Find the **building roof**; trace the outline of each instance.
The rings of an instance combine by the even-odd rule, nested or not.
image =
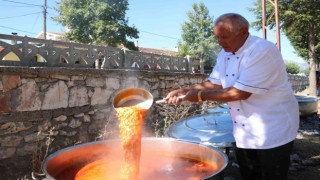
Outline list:
[[[150,53],[162,55],[173,56],[177,56],[178,54],[178,52],[177,51],[167,50],[159,49],[149,48],[139,47],[139,51],[141,52]]]
[[[64,41],[65,35],[64,33],[52,32],[46,32],[46,37],[48,40],[52,39],[50,40],[55,40]],[[35,38],[43,39],[44,37],[43,31],[40,32],[40,33],[35,36]]]

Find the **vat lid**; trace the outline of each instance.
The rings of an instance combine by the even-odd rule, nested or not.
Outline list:
[[[229,106],[226,104],[221,104],[216,107],[207,108],[205,111],[207,113],[218,113],[225,112],[229,112]]]
[[[233,125],[229,111],[223,111],[225,112],[208,113],[194,116],[182,119],[174,123],[166,129],[165,133],[167,136],[187,141],[203,144],[209,144],[213,146],[220,147],[231,147],[235,141],[233,135]]]
[[[310,96],[300,95],[295,95],[296,98],[299,103],[310,102],[317,102],[318,100],[318,98],[314,96]]]

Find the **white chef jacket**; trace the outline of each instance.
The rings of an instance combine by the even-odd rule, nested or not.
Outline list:
[[[237,147],[251,149],[267,149],[276,147],[287,143],[295,139],[299,126],[299,113],[298,104],[287,76],[285,65],[280,52],[275,45],[268,41],[254,36],[249,35],[243,46],[236,53],[230,53],[223,50],[219,53],[216,64],[208,79],[215,84],[222,85],[223,88],[233,87],[253,94],[248,99],[228,102],[233,123],[233,133]]]

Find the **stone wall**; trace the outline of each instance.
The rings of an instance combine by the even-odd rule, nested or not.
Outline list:
[[[199,83],[206,79],[207,75],[196,74],[141,71],[108,70],[88,69],[47,68],[0,67],[0,159],[32,154],[37,151],[47,143],[50,143],[49,154],[59,149],[81,143],[93,141],[102,136],[107,132],[116,131],[109,123],[114,123],[115,115],[112,106],[112,99],[117,91],[127,87],[138,87],[143,88],[151,92],[156,100],[163,97],[166,92],[174,88]],[[106,131],[106,127],[111,129]]]
[[[293,89],[295,92],[299,92],[305,90],[309,85],[309,79],[308,77],[303,75],[299,75],[289,74],[289,80],[291,84]]]

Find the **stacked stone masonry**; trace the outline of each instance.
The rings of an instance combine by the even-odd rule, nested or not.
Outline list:
[[[62,148],[85,142],[94,141],[105,132],[106,125],[111,122],[115,122],[115,115],[112,105],[112,98],[118,90],[130,87],[136,87],[143,88],[151,92],[156,100],[163,97],[166,92],[175,88],[186,86],[193,84],[200,83],[206,79],[206,75],[183,73],[178,73],[138,71],[84,69],[56,68],[1,67],[0,68],[0,159],[9,158],[15,156],[21,156],[34,153],[39,147],[39,143],[45,143],[50,137],[51,141],[49,152],[51,153]]]

